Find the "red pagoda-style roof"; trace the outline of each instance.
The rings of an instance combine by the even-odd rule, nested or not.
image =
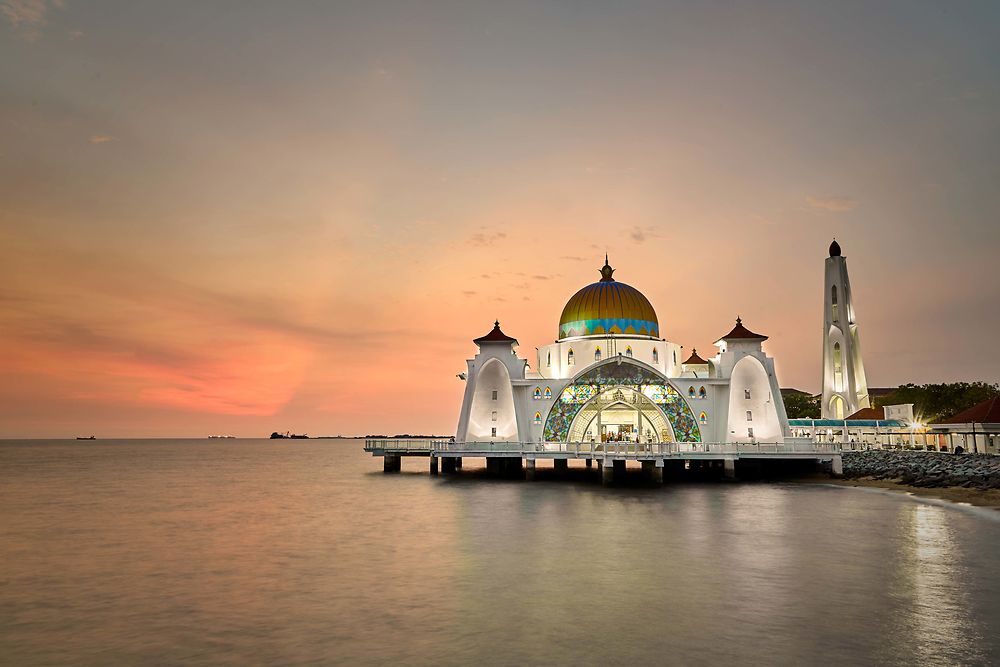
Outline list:
[[[993,424],[1000,423],[1000,395],[986,400],[951,417],[935,420],[935,424],[958,424],[981,423]]]
[[[697,353],[696,348],[693,348],[691,356],[687,360],[682,363],[685,365],[707,365],[709,362],[701,358]]]
[[[752,340],[767,340],[769,337],[752,332],[743,326],[741,318],[737,317],[735,326],[729,333],[719,339],[716,343],[717,344],[722,341],[735,340],[735,339]]]
[[[494,328],[487,334],[472,341],[478,345],[485,343],[502,343],[517,344],[517,340],[504,334],[500,328],[498,319],[494,324]]]

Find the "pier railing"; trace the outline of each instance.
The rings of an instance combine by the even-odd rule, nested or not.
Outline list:
[[[729,455],[831,454],[839,454],[842,450],[842,443],[818,443],[803,439],[789,439],[784,442],[716,443],[639,443],[617,442],[602,443],[588,442],[498,442],[494,441],[474,442],[460,442],[448,440],[412,439],[366,439],[365,451],[400,453],[419,453],[481,455],[493,453],[511,455],[518,454],[529,455],[565,454],[580,458],[625,457],[653,457],[676,456],[687,457]]]

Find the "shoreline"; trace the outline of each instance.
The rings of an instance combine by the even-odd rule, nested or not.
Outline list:
[[[926,498],[933,498],[954,503],[958,503],[987,508],[1000,512],[1000,490],[991,489],[987,490],[972,489],[958,486],[936,487],[917,487],[903,484],[896,480],[884,479],[875,479],[870,477],[852,478],[824,478],[816,477],[793,480],[799,483],[814,483],[861,488],[874,488]]]

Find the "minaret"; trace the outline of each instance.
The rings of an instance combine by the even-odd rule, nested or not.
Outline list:
[[[862,360],[860,343],[846,261],[835,238],[830,247],[825,266],[823,367],[823,388],[821,408],[822,418],[843,419],[862,408],[870,407],[866,377]]]

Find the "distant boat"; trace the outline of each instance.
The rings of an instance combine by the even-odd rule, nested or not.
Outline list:
[[[80,436],[76,437],[76,440],[96,440],[96,436],[92,435],[88,437],[84,437]]]
[[[232,435],[209,435],[208,438],[211,439],[233,439],[237,437],[233,435]]]
[[[310,437],[306,434],[293,434],[287,431],[284,433],[274,432],[270,435],[270,439],[307,439]]]

